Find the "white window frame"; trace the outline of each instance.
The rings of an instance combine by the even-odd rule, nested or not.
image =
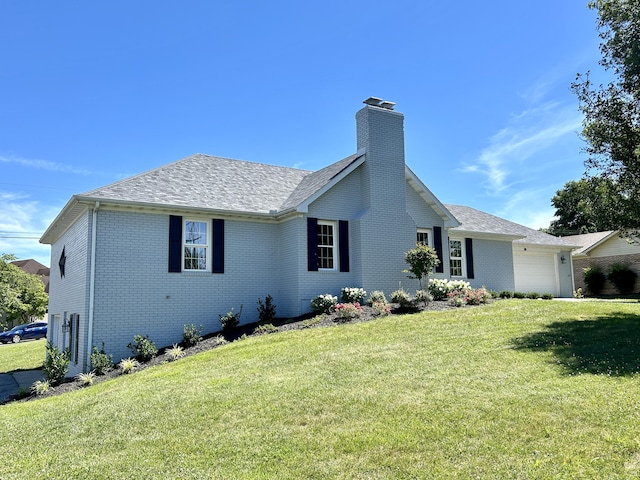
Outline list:
[[[426,244],[428,246],[432,247],[433,245],[433,236],[432,229],[426,228],[417,228],[416,235],[416,243],[419,243],[418,239],[418,235],[421,234],[427,234],[427,238],[428,240]]]
[[[183,218],[182,253],[181,263],[183,272],[211,272],[212,258],[211,238],[212,234],[212,228],[210,220],[199,218]],[[203,268],[188,268],[186,263],[187,259],[185,254],[187,248],[193,248],[204,249],[205,256],[205,260]],[[192,223],[204,224],[205,228],[205,243],[187,243],[188,234],[189,234],[187,226]]]
[[[317,241],[318,257],[318,271],[324,271],[328,272],[337,271],[339,263],[338,240],[338,221],[321,220],[317,220],[318,230],[318,237]],[[325,245],[320,243],[320,238],[322,226],[332,226],[332,239],[333,241],[331,245]],[[331,254],[332,268],[321,267],[321,261],[322,257],[319,251],[323,248],[326,248],[330,250],[332,255]]]
[[[449,273],[451,278],[466,278],[466,265],[465,258],[466,254],[465,249],[465,243],[463,239],[449,238]],[[452,249],[451,242],[460,242],[460,257],[452,257]],[[460,260],[460,275],[454,275],[452,272],[452,266],[453,260]]]

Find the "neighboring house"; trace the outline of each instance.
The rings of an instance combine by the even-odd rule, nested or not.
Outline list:
[[[569,242],[464,206],[443,205],[404,162],[404,116],[393,109],[393,103],[370,98],[356,115],[357,152],[316,172],[197,154],[101,188],[73,196],[41,238],[42,243],[51,244],[54,273],[51,278],[49,339],[60,348],[70,348],[72,358],[69,375],[90,369],[89,357],[92,346],[103,347],[116,361],[131,354],[126,346],[136,334],[147,335],[160,347],[181,341],[184,325],[203,325],[206,333],[219,330],[219,316],[243,306],[241,323],[257,321],[256,300],[272,295],[279,317],[294,317],[309,311],[311,298],[324,293],[339,295],[341,287],[362,287],[368,291],[381,290],[389,295],[401,285],[413,293],[419,283],[406,277],[404,255],[419,239],[435,248],[441,261],[432,277],[468,280],[473,286],[501,290],[535,291],[571,297],[573,289]]]
[[[25,260],[21,260],[13,261],[10,263],[17,266],[27,273],[39,276],[44,285],[46,293],[49,293],[49,286],[50,268],[44,265],[33,259],[29,259]]]
[[[621,237],[618,231],[605,231],[593,233],[569,236],[563,238],[582,247],[573,252],[572,258],[573,262],[575,287],[588,291],[584,282],[583,269],[595,265],[599,266],[605,275],[609,272],[610,266],[617,263],[627,265],[640,276],[640,242],[631,242],[625,238]],[[614,294],[618,293],[613,284],[607,280],[602,294]]]

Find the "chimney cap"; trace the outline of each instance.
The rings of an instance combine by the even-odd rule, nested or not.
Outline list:
[[[375,97],[370,97],[365,100],[362,102],[368,105],[375,106],[379,106],[383,101],[381,98]]]
[[[365,100],[362,102],[368,105],[373,106],[384,108],[389,110],[393,110],[396,104],[395,102],[385,101],[380,98],[376,97],[370,97]]]

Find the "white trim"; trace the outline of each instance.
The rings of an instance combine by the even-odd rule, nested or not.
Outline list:
[[[433,230],[434,229],[430,228],[417,227],[416,232],[416,244],[417,242],[417,235],[420,233],[426,233],[428,241],[427,242],[427,246],[432,247],[433,247]]]
[[[186,273],[211,272],[212,268],[212,255],[211,238],[213,231],[210,219],[199,218],[195,217],[182,217],[182,224],[181,271]],[[185,267],[185,248],[205,248],[205,269],[190,269]],[[205,234],[206,242],[202,244],[187,244],[187,223],[193,223],[204,224],[205,228]]]
[[[332,234],[333,244],[329,246],[327,245],[321,245],[317,243],[317,248],[327,247],[332,249],[332,256],[333,268],[323,268],[318,265],[318,272],[333,272],[338,271],[339,263],[339,255],[338,222],[331,220],[324,220],[318,219],[317,223],[319,231],[320,225],[331,226],[333,231]],[[318,255],[318,263],[320,263],[320,255]]]
[[[454,238],[449,237],[448,242],[449,274],[450,278],[456,279],[460,279],[467,278],[466,265],[466,248],[464,239]],[[461,257],[455,257],[456,261],[459,258],[461,262],[461,275],[453,275],[451,272],[451,261],[453,257],[451,255],[451,242],[453,241],[460,242],[460,247]]]
[[[91,239],[90,266],[89,306],[89,314],[87,330],[87,350],[83,358],[83,371],[87,370],[89,366],[88,362],[92,351],[93,324],[94,322],[95,295],[95,278],[96,270],[95,265],[96,261],[97,235],[97,213],[100,206],[100,202],[96,200],[92,215],[92,235]]]

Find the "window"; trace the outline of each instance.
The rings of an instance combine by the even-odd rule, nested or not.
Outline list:
[[[317,238],[317,246],[318,268],[324,270],[335,270],[335,252],[336,248],[335,241],[335,222],[322,221],[318,221]]]
[[[430,239],[431,235],[430,234],[430,230],[425,228],[418,228],[417,231],[417,235],[416,242],[419,244],[423,244],[427,246],[431,246]]]
[[[453,277],[463,277],[463,249],[461,240],[453,240],[449,239],[450,259],[450,275]]]
[[[206,271],[210,262],[209,253],[210,248],[208,230],[208,222],[204,221],[184,220],[183,259],[183,269],[186,271]]]

